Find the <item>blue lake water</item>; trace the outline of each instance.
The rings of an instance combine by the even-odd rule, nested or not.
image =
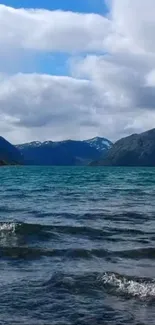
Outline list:
[[[0,324],[5,325],[19,324],[26,325],[108,325],[148,325],[155,324],[155,169],[139,168],[123,168],[41,167],[5,167],[0,169]]]

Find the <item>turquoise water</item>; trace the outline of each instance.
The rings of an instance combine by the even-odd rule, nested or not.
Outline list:
[[[0,169],[0,304],[0,324],[59,325],[87,324],[92,325],[116,324],[149,325],[154,324],[155,312],[155,200],[155,170],[138,168],[89,168],[75,167],[71,168],[41,167],[6,167]]]

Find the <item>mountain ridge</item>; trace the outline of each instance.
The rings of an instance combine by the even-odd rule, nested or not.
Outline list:
[[[24,144],[16,145],[16,148],[20,151],[24,158],[25,164],[40,165],[86,165],[93,160],[102,157],[112,145],[112,142],[105,138],[95,137],[96,138],[85,140],[71,140],[55,141],[47,140],[43,142],[38,141],[34,141]]]
[[[105,147],[109,147],[113,145],[113,143],[109,140],[106,138],[97,136],[92,138],[84,140],[75,140],[69,139],[57,141],[48,140],[42,141],[32,141],[21,144],[16,144],[15,147],[19,148],[23,148],[25,146],[36,146],[47,145],[57,143],[57,144],[59,143],[74,142],[82,142],[90,144],[92,144],[90,145],[96,147],[96,142],[98,145],[99,141],[101,146],[102,143],[101,149],[102,151]]]
[[[0,166],[5,165],[23,164],[28,165],[39,165],[78,166],[84,165],[97,166],[144,166],[151,167],[155,166],[155,128],[138,134],[136,133],[123,138],[119,140],[113,145],[112,142],[105,138],[97,137],[86,140],[66,140],[55,142],[50,140],[42,142],[38,141],[34,141],[29,143],[14,146],[2,137],[0,137]]]

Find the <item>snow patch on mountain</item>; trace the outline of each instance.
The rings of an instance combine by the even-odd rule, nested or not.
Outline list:
[[[86,140],[80,141],[78,142],[83,142],[89,144],[91,148],[92,147],[96,149],[101,152],[106,151],[104,150],[109,150],[112,146],[112,142],[105,138],[99,137],[94,137],[94,138]],[[75,142],[72,140],[66,140],[55,142],[54,142],[50,140],[48,141],[41,142],[39,141],[35,141],[28,143],[22,144],[15,146],[19,149],[28,148],[32,147],[33,148],[44,146],[47,146],[55,144],[64,144],[70,142]]]
[[[102,152],[102,151],[109,150],[112,146],[113,145],[111,141],[105,138],[99,137],[94,137],[94,138],[86,140],[84,141],[87,143],[92,147],[94,147],[98,150]]]

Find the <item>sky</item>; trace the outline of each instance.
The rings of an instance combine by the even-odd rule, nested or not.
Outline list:
[[[14,144],[37,140],[42,141],[49,140],[58,141],[64,139],[85,139],[100,136],[106,137],[113,141],[133,133],[138,133],[155,127],[155,43],[154,39],[155,29],[155,0],[99,0],[2,0],[0,6],[0,125],[1,135]]]

